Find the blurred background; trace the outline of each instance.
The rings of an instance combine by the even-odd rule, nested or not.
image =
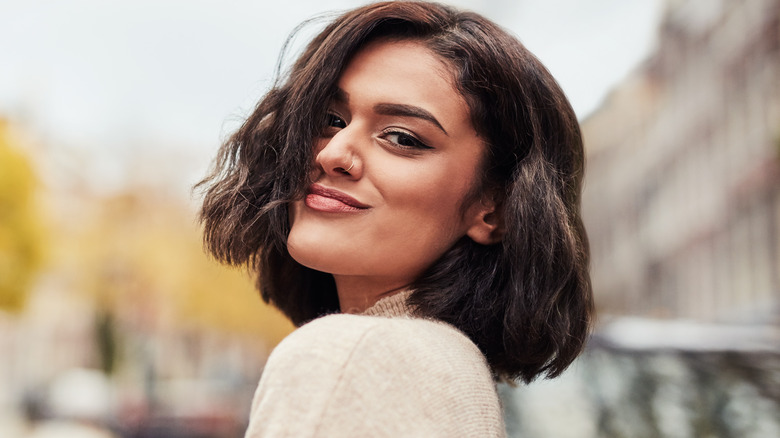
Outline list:
[[[293,328],[277,311],[263,305],[245,272],[216,265],[202,253],[196,214],[199,198],[191,187],[205,174],[219,144],[238,126],[273,81],[279,51],[296,24],[319,13],[359,6],[361,1],[288,0],[284,2],[149,0],[103,2],[96,0],[41,1],[1,0],[0,15],[0,437],[242,437],[251,398],[269,350]],[[560,378],[517,387],[501,386],[510,437],[780,437],[780,0],[461,0],[448,3],[484,14],[516,34],[558,78],[581,119],[588,158],[583,209],[591,240],[593,282],[599,321],[586,353]],[[305,30],[292,44],[298,48],[312,31]]]

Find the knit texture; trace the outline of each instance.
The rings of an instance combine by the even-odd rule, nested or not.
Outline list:
[[[411,315],[411,310],[407,304],[407,300],[413,291],[406,290],[381,299],[372,306],[360,314],[370,316],[397,317],[406,317]]]
[[[381,300],[361,315],[338,314],[325,316],[302,326],[282,341],[269,357],[253,401],[246,437],[447,437],[499,437],[505,434],[499,401],[494,382],[484,357],[475,345],[457,329],[441,322],[411,317],[405,303],[409,293],[400,293]]]

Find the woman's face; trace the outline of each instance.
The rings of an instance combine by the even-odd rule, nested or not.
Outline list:
[[[453,84],[452,74],[447,66],[423,45],[412,41],[377,41],[362,48],[347,66],[338,82],[338,96],[331,104],[328,119],[322,136],[315,141],[315,159],[312,182],[303,200],[295,202],[291,208],[291,227],[287,248],[296,261],[313,269],[333,274],[340,292],[345,285],[360,287],[367,293],[387,291],[408,285],[458,240],[483,221],[485,207],[481,201],[465,204],[475,184],[485,146],[472,126],[468,106]]]

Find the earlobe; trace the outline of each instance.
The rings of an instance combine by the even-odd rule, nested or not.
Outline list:
[[[484,245],[490,245],[500,242],[504,234],[503,218],[493,205],[485,205],[481,204],[479,211],[475,212],[472,224],[465,234],[475,242]]]

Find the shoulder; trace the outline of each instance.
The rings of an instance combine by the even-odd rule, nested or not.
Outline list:
[[[347,355],[343,359],[360,360],[360,366],[372,366],[372,360],[380,361],[379,366],[388,362],[409,362],[409,366],[440,365],[423,371],[431,372],[443,367],[448,369],[471,367],[480,372],[489,370],[484,357],[474,343],[460,331],[448,324],[431,320],[405,317],[391,318],[337,314],[323,317],[306,324],[287,337],[274,351],[274,355],[311,360],[322,354],[332,357],[336,355]]]
[[[317,342],[322,341],[325,334],[329,334],[336,337],[340,342],[345,340],[355,342],[359,344],[378,343],[390,345],[399,344],[416,348],[431,347],[435,348],[443,342],[461,352],[481,354],[475,344],[463,333],[451,325],[438,321],[427,319],[408,317],[387,317],[339,314],[333,314],[316,319],[298,329],[285,339],[284,342],[297,343]]]
[[[256,394],[253,416],[262,415],[266,420],[272,411],[282,415],[281,406],[306,405],[306,418],[297,420],[299,428],[308,420],[310,428],[324,434],[350,428],[358,435],[365,430],[386,430],[390,436],[462,436],[466,433],[488,436],[497,435],[503,429],[500,409],[493,380],[483,355],[468,338],[452,326],[429,320],[409,318],[389,318],[338,314],[320,318],[301,327],[279,344],[270,357]],[[417,435],[421,430],[432,431],[427,435]]]

